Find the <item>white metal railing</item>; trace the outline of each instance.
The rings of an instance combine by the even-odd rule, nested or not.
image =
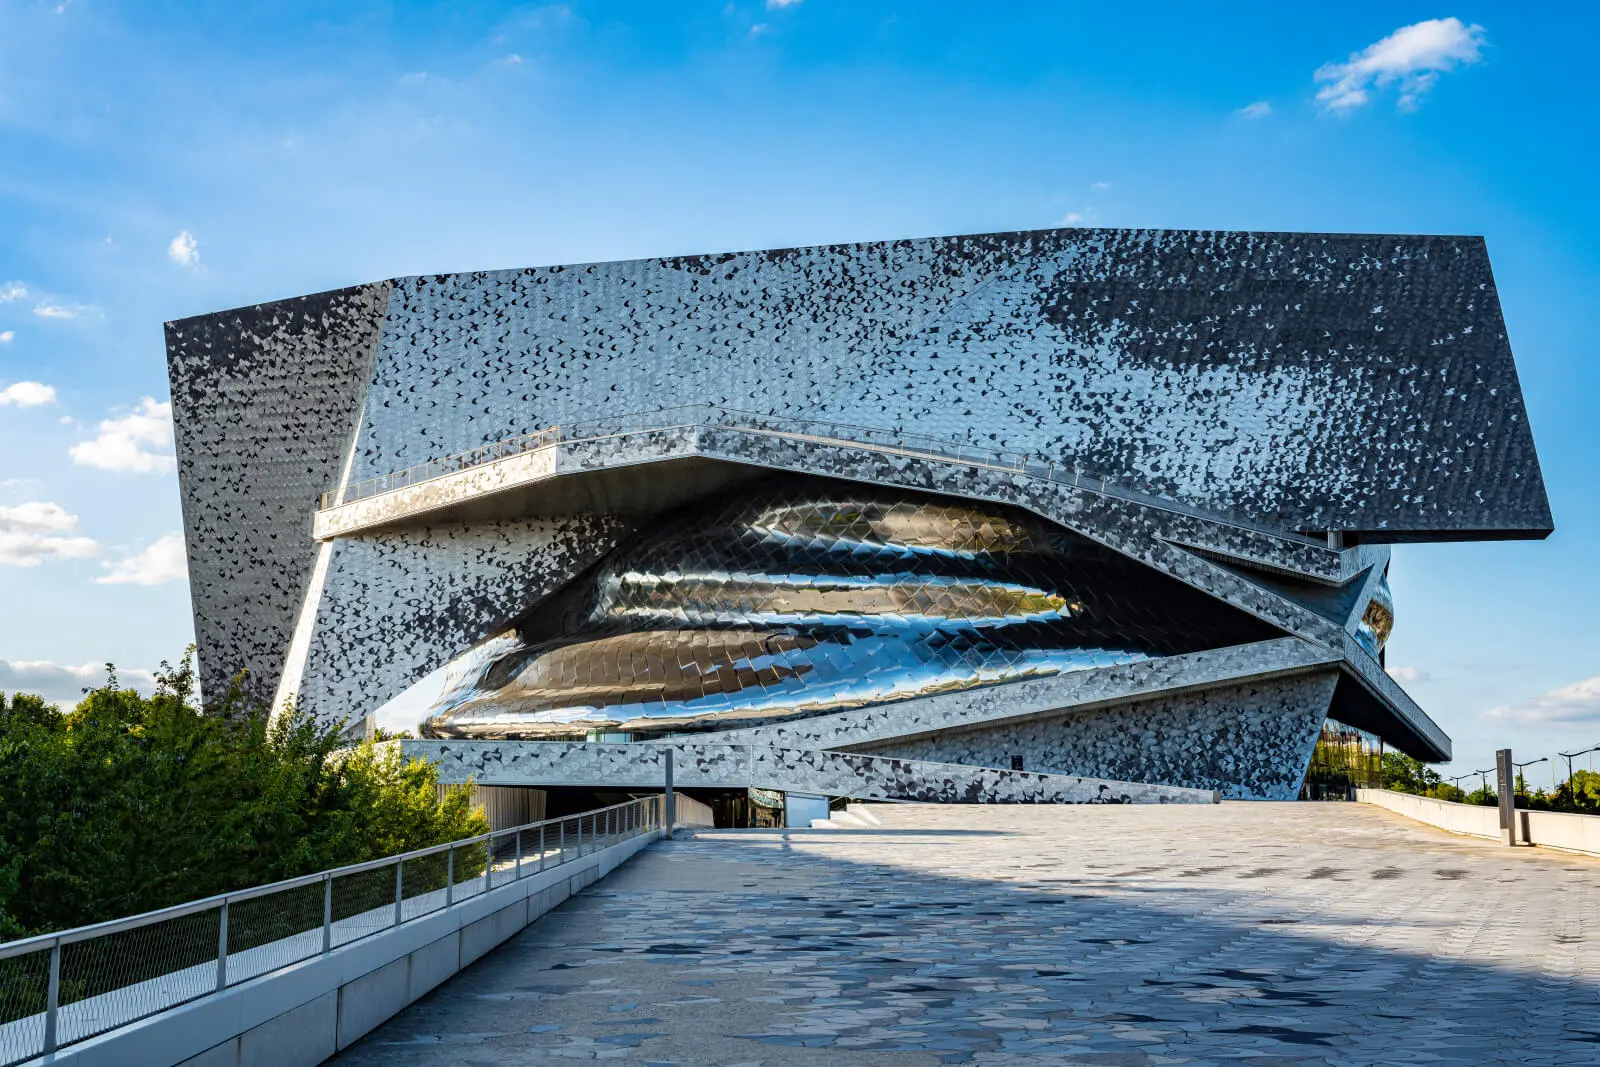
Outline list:
[[[663,796],[651,796],[568,817],[545,820],[416,851],[217,896],[123,919],[0,944],[0,1067],[9,1067],[376,934],[662,826]]]
[[[709,428],[813,441],[878,453],[896,454],[986,468],[1064,484],[1164,509],[1203,515],[1212,521],[1319,547],[1323,541],[1177,501],[1153,488],[1140,488],[1085,469],[1082,465],[1015,450],[997,449],[925,434],[864,426],[845,422],[763,414],[709,403],[659,409],[548,427],[325,492],[319,501],[322,510],[429,481],[511,456],[573,443],[677,429]]]

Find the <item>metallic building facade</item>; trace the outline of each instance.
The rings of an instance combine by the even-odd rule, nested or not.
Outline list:
[[[168,323],[169,358],[203,684],[213,692],[242,668],[266,696],[351,728],[429,676],[436,680],[417,749],[484,783],[641,786],[663,748],[674,746],[707,785],[930,799],[1191,799],[1195,789],[1248,798],[1294,796],[1328,720],[1425,759],[1448,758],[1449,739],[1382,669],[1383,646],[1396,620],[1386,576],[1391,543],[1546,536],[1550,514],[1482,239],[1072,229],[408,278]]]

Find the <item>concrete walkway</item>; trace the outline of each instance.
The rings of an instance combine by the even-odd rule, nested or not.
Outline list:
[[[354,1046],[335,1062],[346,1065],[512,1065],[591,1059],[650,1064],[1151,1064],[1600,1063],[1600,860],[1455,837],[1365,805],[1234,803],[1211,807],[875,807],[885,825],[877,830],[719,831],[655,846]]]

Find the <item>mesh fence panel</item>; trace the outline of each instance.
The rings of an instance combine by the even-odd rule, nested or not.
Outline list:
[[[220,906],[61,946],[58,1043],[67,1044],[114,1028],[216,990]]]
[[[393,926],[395,913],[395,870],[393,866],[386,866],[334,878],[332,892],[332,946],[342,945]]]
[[[452,900],[459,901],[478,894],[483,890],[483,876],[488,858],[487,841],[454,847],[454,876],[455,886],[452,896]]]
[[[491,839],[492,873],[490,882],[495,888],[518,878],[517,857],[518,834],[504,834]]]
[[[0,1063],[9,1064],[39,1054],[42,1050],[48,983],[50,950],[46,948],[0,960]]]
[[[413,918],[444,907],[447,864],[447,852],[441,851],[424,856],[405,860],[403,871],[403,917],[408,921]]]
[[[318,882],[266,895],[232,902],[229,907],[227,982],[234,984],[312,956],[322,950],[323,884]]]

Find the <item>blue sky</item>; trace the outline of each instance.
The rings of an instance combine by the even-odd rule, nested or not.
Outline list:
[[[193,632],[174,534],[181,524],[163,405],[167,398],[161,324],[172,318],[390,276],[587,260],[1064,225],[1472,233],[1486,236],[1557,521],[1548,542],[1402,546],[1393,569],[1398,621],[1389,661],[1404,684],[1457,740],[1456,774],[1484,766],[1502,743],[1528,757],[1600,743],[1600,502],[1595,467],[1600,216],[1588,67],[1600,20],[1596,5],[1190,4],[1117,5],[791,2],[341,5],[0,0],[0,687],[75,695],[88,665],[113,659],[131,678],[180,653]]]

